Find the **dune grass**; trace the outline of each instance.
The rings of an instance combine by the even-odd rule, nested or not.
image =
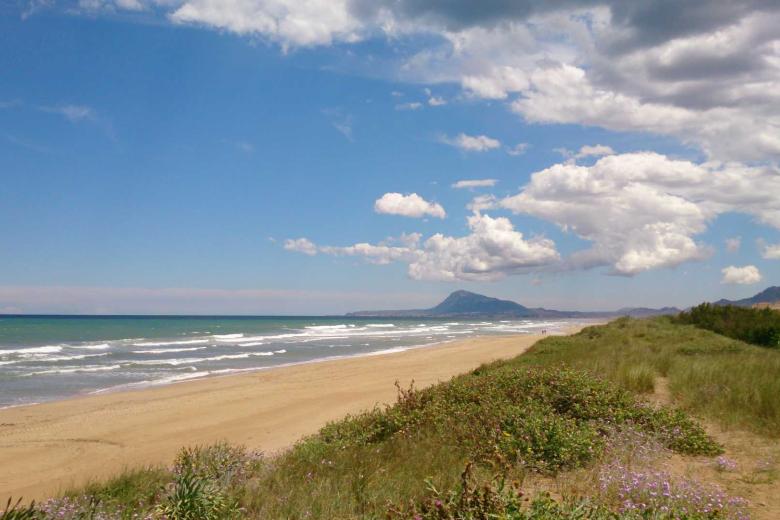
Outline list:
[[[780,437],[780,351],[754,346],[688,325],[675,324],[668,316],[646,320],[622,318],[603,326],[589,327],[572,336],[548,338],[538,343],[526,354],[508,362],[515,366],[564,366],[584,370],[614,382],[623,388],[636,392],[652,392],[655,377],[667,378],[675,403],[690,411],[713,420],[725,427],[738,427],[771,437]]]

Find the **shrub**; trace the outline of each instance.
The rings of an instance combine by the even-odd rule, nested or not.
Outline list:
[[[262,454],[258,452],[248,452],[245,447],[231,445],[225,442],[222,442],[207,446],[186,447],[181,449],[175,460],[173,471],[175,475],[190,475],[199,479],[211,481],[223,488],[245,480],[254,467],[262,463]]]
[[[211,482],[202,479],[190,473],[183,473],[177,477],[169,492],[158,506],[157,511],[167,520],[226,520],[240,517],[240,511],[237,503]]]
[[[767,308],[759,309],[739,307],[730,305],[723,306],[705,303],[680,313],[675,319],[678,323],[690,324],[730,337],[761,346],[775,348],[780,348],[780,312]]]

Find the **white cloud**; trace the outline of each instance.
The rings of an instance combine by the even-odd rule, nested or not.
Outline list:
[[[495,186],[498,181],[495,179],[476,179],[472,180],[462,180],[455,182],[457,183],[452,184],[452,188],[460,189],[467,188],[490,187]]]
[[[515,230],[508,218],[496,218],[476,213],[467,219],[471,233],[461,238],[435,234],[422,243],[420,234],[407,235],[398,241],[402,245],[361,243],[344,247],[325,246],[318,248],[324,253],[340,256],[360,256],[375,264],[385,264],[396,261],[407,263],[409,277],[419,280],[446,281],[466,280],[471,281],[488,281],[497,280],[509,275],[527,273],[545,269],[559,262],[560,257],[552,240],[540,237],[526,240],[521,232]]]
[[[508,275],[532,272],[558,262],[560,257],[552,241],[545,238],[524,239],[523,234],[515,230],[508,218],[492,218],[487,215],[475,214],[467,219],[471,233],[463,237],[450,237],[437,233],[425,241],[422,252],[409,266],[409,274],[413,279],[450,281],[461,280],[485,281],[498,280]]]
[[[573,156],[578,159],[589,157],[599,157],[611,155],[615,155],[615,151],[611,147],[604,145],[597,144],[592,146],[586,145],[581,147],[579,151]]]
[[[759,245],[761,250],[761,254],[762,258],[767,259],[776,260],[780,260],[780,244],[767,244],[762,241]]]
[[[507,153],[512,156],[518,156],[523,155],[527,150],[530,144],[526,143],[519,143],[514,146],[507,148]]]
[[[427,103],[431,106],[442,106],[447,104],[447,101],[442,97],[434,96],[429,88],[424,88],[424,92],[427,97]]]
[[[313,242],[306,238],[299,238],[297,239],[289,239],[285,240],[284,245],[284,250],[299,252],[311,256],[317,255],[317,247]]]
[[[403,111],[414,110],[419,110],[423,105],[419,102],[409,102],[395,105],[395,110]]]
[[[722,277],[721,283],[726,284],[754,284],[761,281],[762,277],[757,267],[753,265],[748,265],[743,267],[731,266],[726,267],[721,270],[723,276]]]
[[[737,236],[738,237],[733,237],[725,239],[725,245],[728,252],[736,252],[740,249],[741,245],[741,237]]]
[[[201,24],[245,35],[257,35],[280,44],[283,48],[325,45],[338,41],[350,42],[359,40],[362,24],[350,13],[348,0],[187,0],[179,6],[169,16],[174,22]]]
[[[392,192],[385,194],[374,202],[374,209],[377,213],[397,215],[418,218],[428,215],[433,217],[442,218],[446,218],[446,213],[444,209],[440,204],[427,201],[415,193],[407,195]]]
[[[610,266],[615,274],[632,275],[652,269],[675,266],[688,261],[702,259],[710,254],[710,248],[695,239],[717,215],[727,212],[747,213],[764,223],[780,229],[780,199],[769,194],[780,193],[780,174],[775,170],[759,167],[751,168],[733,164],[710,163],[696,164],[687,161],[673,160],[659,154],[644,152],[603,157],[590,167],[568,163],[558,164],[533,174],[530,181],[517,195],[493,202],[487,199],[478,202],[480,208],[500,206],[517,213],[529,214],[557,224],[562,229],[591,242],[592,248],[573,254],[569,261],[571,267]]]
[[[442,136],[441,142],[468,152],[483,152],[499,148],[502,144],[499,140],[483,135],[479,135],[473,136],[461,133],[454,137]]]
[[[84,120],[94,120],[96,116],[95,112],[91,107],[80,105],[66,104],[68,105],[50,106],[45,106],[39,107],[41,111],[61,115],[72,122],[78,122]]]

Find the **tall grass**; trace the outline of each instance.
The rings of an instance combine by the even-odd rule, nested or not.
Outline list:
[[[685,408],[714,420],[727,427],[739,427],[773,437],[780,437],[780,352],[751,345],[688,325],[675,324],[670,318],[663,317],[647,320],[622,318],[603,326],[589,327],[574,336],[548,338],[537,344],[527,353],[508,363],[517,366],[566,366],[587,371],[610,380],[633,392],[652,392],[652,380],[658,377],[667,377],[674,400]]]

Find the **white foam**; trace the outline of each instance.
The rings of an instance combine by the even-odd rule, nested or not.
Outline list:
[[[314,331],[341,330],[349,328],[348,325],[342,324],[338,325],[333,325],[311,326],[306,326],[305,329]],[[355,327],[352,324],[351,327]]]
[[[192,339],[190,340],[162,341],[156,342],[142,342],[132,344],[135,346],[158,346],[177,345],[181,345],[202,344],[207,343],[211,340],[205,339]]]
[[[217,361],[233,359],[245,359],[256,356],[273,356],[274,352],[251,352],[253,353],[231,354],[201,358],[180,358],[153,360],[149,360],[133,361],[128,364],[135,365],[168,365],[177,366],[187,364],[195,364],[213,361]]]
[[[101,343],[103,344],[86,345],[74,346],[69,346],[69,348],[77,349],[94,350],[105,350],[110,348],[110,345],[106,343]]]
[[[263,345],[266,343],[264,342],[261,341],[257,342],[241,343],[237,346],[242,347],[250,347]]]
[[[239,338],[243,338],[245,334],[239,333],[236,333],[232,334],[217,334],[213,335],[214,338],[218,340],[234,339]]]
[[[192,347],[190,348],[184,348],[162,349],[155,349],[145,350],[131,351],[132,353],[137,354],[163,354],[181,352],[185,352],[202,350],[208,347]]]
[[[34,372],[27,374],[22,375],[24,376],[33,376],[51,374],[63,374],[83,372],[88,372],[111,371],[121,367],[119,364],[107,366],[95,365],[80,367],[71,367],[55,369]]]
[[[31,347],[16,349],[6,349],[0,350],[0,355],[13,354],[39,354],[56,353],[62,351],[63,347],[60,345],[55,345],[51,346]]]
[[[98,354],[89,354],[70,356],[62,356],[39,358],[34,359],[37,362],[54,362],[63,361],[80,360],[90,358],[107,356],[110,353],[100,353]]]
[[[287,352],[287,350],[285,349],[281,349],[279,350],[273,351],[274,354],[283,354]]]
[[[367,353],[366,352],[365,356],[377,356],[395,353],[402,352],[409,350],[409,347],[396,347],[373,352]]]
[[[396,326],[393,324],[367,324],[366,327],[371,328],[393,328]]]

